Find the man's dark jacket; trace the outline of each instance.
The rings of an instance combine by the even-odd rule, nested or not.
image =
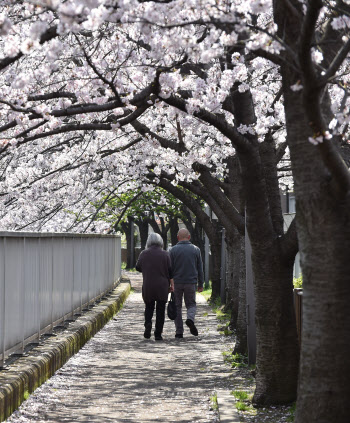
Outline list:
[[[190,241],[179,241],[176,245],[171,248],[170,253],[173,275],[174,283],[194,284],[198,283],[198,287],[203,287],[204,278],[203,271],[203,267],[200,249],[192,244]]]

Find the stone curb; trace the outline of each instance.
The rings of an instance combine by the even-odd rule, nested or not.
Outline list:
[[[239,423],[241,420],[235,404],[236,402],[233,396],[227,391],[218,388],[217,393],[217,400],[220,419],[220,423]]]
[[[29,352],[29,356],[20,358],[14,363],[10,365],[8,370],[0,371],[0,422],[3,421],[13,413],[20,405],[24,400],[25,393],[31,393],[47,380],[75,354],[83,347],[85,343],[97,333],[121,308],[131,290],[130,280],[122,277],[117,287],[113,290],[111,295],[85,314],[81,316],[75,321],[69,324],[68,328],[56,336],[45,341],[43,345],[39,345]]]

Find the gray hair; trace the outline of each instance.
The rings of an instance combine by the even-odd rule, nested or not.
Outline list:
[[[162,248],[163,248],[163,241],[162,237],[158,234],[153,232],[148,237],[146,244],[146,248],[148,248],[154,245],[154,246],[158,246]]]

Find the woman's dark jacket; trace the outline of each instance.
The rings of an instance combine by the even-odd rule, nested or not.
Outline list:
[[[172,277],[171,262],[169,253],[158,246],[152,246],[141,252],[141,253],[136,264],[136,269],[142,273],[143,277],[142,293],[144,302],[147,303],[153,301],[167,301],[168,297],[168,291],[170,283],[169,281]]]

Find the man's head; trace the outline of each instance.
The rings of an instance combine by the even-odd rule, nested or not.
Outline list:
[[[178,241],[188,241],[190,239],[190,235],[189,231],[185,228],[181,228],[183,229],[180,229],[177,235]]]

